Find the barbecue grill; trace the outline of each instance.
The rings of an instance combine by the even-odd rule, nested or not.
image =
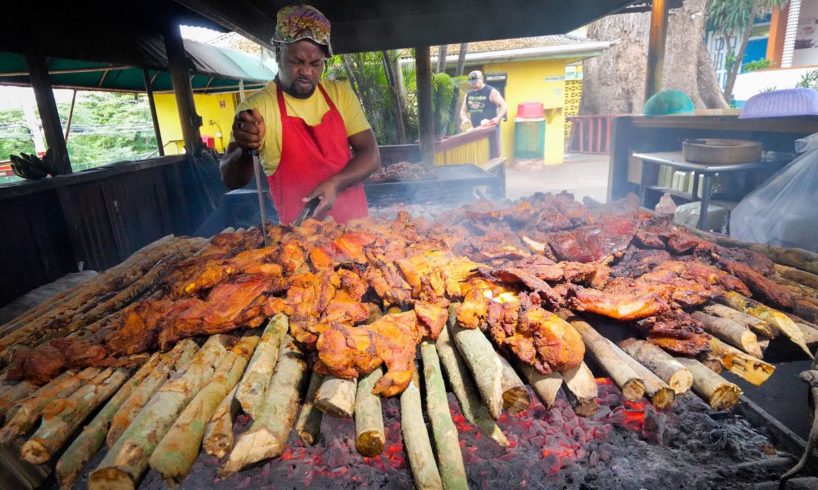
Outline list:
[[[437,222],[414,221],[408,215],[346,227],[308,219],[301,227],[270,226],[271,247],[262,247],[259,230],[228,230],[210,240],[168,237],[143,249],[91,282],[65,292],[4,326],[0,345],[7,368],[0,379],[0,407],[5,417],[0,440],[13,444],[2,460],[8,477],[35,471],[19,461],[56,463],[61,484],[96,487],[112,480],[152,489],[173,481],[191,489],[205,486],[350,487],[365,485],[401,488],[420,482],[441,481],[478,488],[523,487],[657,488],[670,486],[737,488],[779,478],[804,449],[804,442],[746,398],[728,376],[737,375],[755,386],[775,377],[775,366],[760,359],[781,351],[804,359],[818,341],[811,291],[817,262],[810,253],[701,237],[637,209],[630,200],[588,210],[563,194],[541,195],[504,205],[482,201],[441,214]],[[448,310],[433,301],[451,297]],[[308,320],[323,314],[325,327]],[[383,371],[371,371],[370,357]],[[98,450],[106,437],[110,451]],[[752,271],[740,266],[752,259]]]

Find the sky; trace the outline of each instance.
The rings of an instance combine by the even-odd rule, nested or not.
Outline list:
[[[33,91],[30,87],[22,87],[4,86],[0,85],[0,110],[22,107],[26,105],[32,105],[36,104]],[[183,38],[201,42],[207,42],[223,34],[222,33],[206,28],[186,26],[181,26],[181,30]],[[55,89],[54,94],[57,102],[70,102],[73,90]]]

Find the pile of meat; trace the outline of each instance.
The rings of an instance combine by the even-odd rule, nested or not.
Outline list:
[[[433,180],[437,179],[437,172],[436,167],[429,165],[403,161],[382,167],[368,177],[367,182],[375,183],[400,182],[428,180]]]
[[[289,315],[291,335],[312,355],[317,372],[353,379],[384,365],[388,371],[373,390],[386,397],[401,393],[413,378],[416,345],[424,339],[435,339],[452,312],[462,328],[482,328],[498,349],[545,374],[577,367],[584,357],[584,344],[575,329],[554,313],[562,309],[598,314],[633,325],[650,341],[676,353],[693,355],[706,350],[710,339],[687,311],[729,290],[756,297],[769,304],[785,308],[794,301],[790,294],[764,276],[773,270],[768,258],[743,249],[725,248],[699,238],[638,209],[633,199],[606,205],[583,205],[564,194],[540,194],[512,203],[498,204],[484,201],[448,212],[432,222],[400,212],[395,220],[361,220],[347,225],[309,220],[299,227],[270,226],[271,246],[264,247],[261,233],[256,229],[218,234],[197,254],[178,263],[142,297],[73,335],[15,351],[15,376],[43,383],[68,368],[113,364],[151,351],[168,349],[181,339],[256,327],[279,311]]]

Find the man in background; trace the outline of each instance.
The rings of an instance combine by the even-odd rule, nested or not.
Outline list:
[[[468,76],[470,88],[466,95],[460,114],[462,123],[470,122],[472,127],[477,128],[481,126],[498,125],[507,112],[507,107],[505,101],[497,89],[484,83],[484,78],[482,72],[478,70],[473,70]]]

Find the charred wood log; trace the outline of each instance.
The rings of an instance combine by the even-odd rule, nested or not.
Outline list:
[[[305,399],[295,427],[296,432],[301,440],[308,445],[314,445],[318,440],[323,412],[319,410],[314,405],[316,394],[323,381],[323,376],[315,371],[312,371]]]
[[[385,446],[385,433],[380,396],[372,394],[372,390],[376,382],[383,374],[383,368],[379,367],[358,381],[354,415],[356,436],[356,450],[365,457],[373,457],[381,454]]]
[[[419,490],[438,489],[443,489],[443,485],[432,448],[428,432],[423,417],[420,390],[420,383],[419,376],[416,369],[412,382],[400,396],[401,428],[405,449],[409,459],[415,488]]]
[[[736,385],[729,382],[711,370],[695,359],[683,358],[676,359],[689,370],[693,375],[693,391],[708,403],[713,410],[725,410],[733,407],[738,403],[741,392],[740,388]]]
[[[357,380],[352,380],[344,379],[329,375],[324,377],[322,382],[316,394],[314,403],[316,408],[329,415],[345,418],[351,418],[355,409],[355,402],[357,387]]]
[[[157,353],[136,372],[116,393],[74,440],[57,462],[55,472],[61,488],[69,488],[85,466],[102,446],[112,419],[115,414],[136,388],[159,366],[163,359],[171,354],[161,354]]]
[[[158,472],[171,486],[181,483],[189,473],[199,453],[206,425],[219,405],[240,379],[259,340],[258,335],[245,335],[223,357],[211,379],[187,405],[154,451],[149,460],[150,467]]]
[[[762,385],[776,371],[774,366],[722,342],[718,339],[713,337],[710,343],[710,351],[702,356],[707,360],[714,360],[721,364],[725,370],[726,369],[749,382],[757,386]]]
[[[239,383],[236,397],[245,413],[255,420],[259,414],[266,396],[266,390],[276,364],[282,342],[289,328],[289,324],[287,316],[283,314],[278,314],[271,319],[264,331],[258,345],[243,377]]]
[[[705,330],[713,336],[729,344],[742,350],[752,356],[759,358],[763,355],[757,339],[756,335],[747,328],[740,324],[728,319],[716,317],[697,311],[690,316],[702,323]]]
[[[692,373],[674,358],[657,346],[646,341],[634,339],[626,339],[618,344],[624,351],[655,374],[672,388],[676,394],[683,394],[691,388],[693,381]]]
[[[118,408],[110,421],[105,443],[109,449],[113,447],[127,428],[160,387],[173,376],[184,372],[199,349],[198,345],[192,339],[185,339],[177,344],[173,349],[162,357],[158,364],[140,383]]]
[[[127,369],[106,369],[70,396],[66,398],[54,400],[43,408],[43,420],[40,426],[31,438],[21,448],[21,458],[32,464],[43,464],[50,460],[62,447],[67,440],[79,427],[92,411],[111,396],[125,381],[129,373]]]
[[[276,366],[269,384],[262,407],[249,430],[240,436],[220,473],[224,476],[232,474],[248,465],[262,460],[279,456],[284,448],[295,419],[302,388],[306,381],[307,365],[304,355],[289,336],[284,335]]]
[[[458,438],[458,433],[451,416],[440,364],[436,349],[432,342],[424,342],[421,347],[426,393],[426,411],[431,424],[437,452],[438,468],[444,489],[468,489],[468,484]],[[509,370],[513,371],[510,365],[506,364]],[[528,399],[527,390],[522,386]]]
[[[481,398],[467,365],[458,351],[450,334],[450,330],[456,321],[456,305],[451,305],[449,311],[449,320],[447,325],[441,332],[436,341],[436,345],[442,365],[465,418],[480,429],[483,434],[491,438],[503,446],[508,446],[508,441],[493,418],[489,415],[488,408]]]
[[[109,451],[98,467],[89,475],[89,488],[93,489],[117,487],[135,487],[147,469],[149,459],[158,444],[167,433],[184,408],[209,382],[227,351],[226,345],[233,341],[233,337],[222,335],[214,335],[209,338],[198,352],[182,375],[165,383],[149,401]]]

